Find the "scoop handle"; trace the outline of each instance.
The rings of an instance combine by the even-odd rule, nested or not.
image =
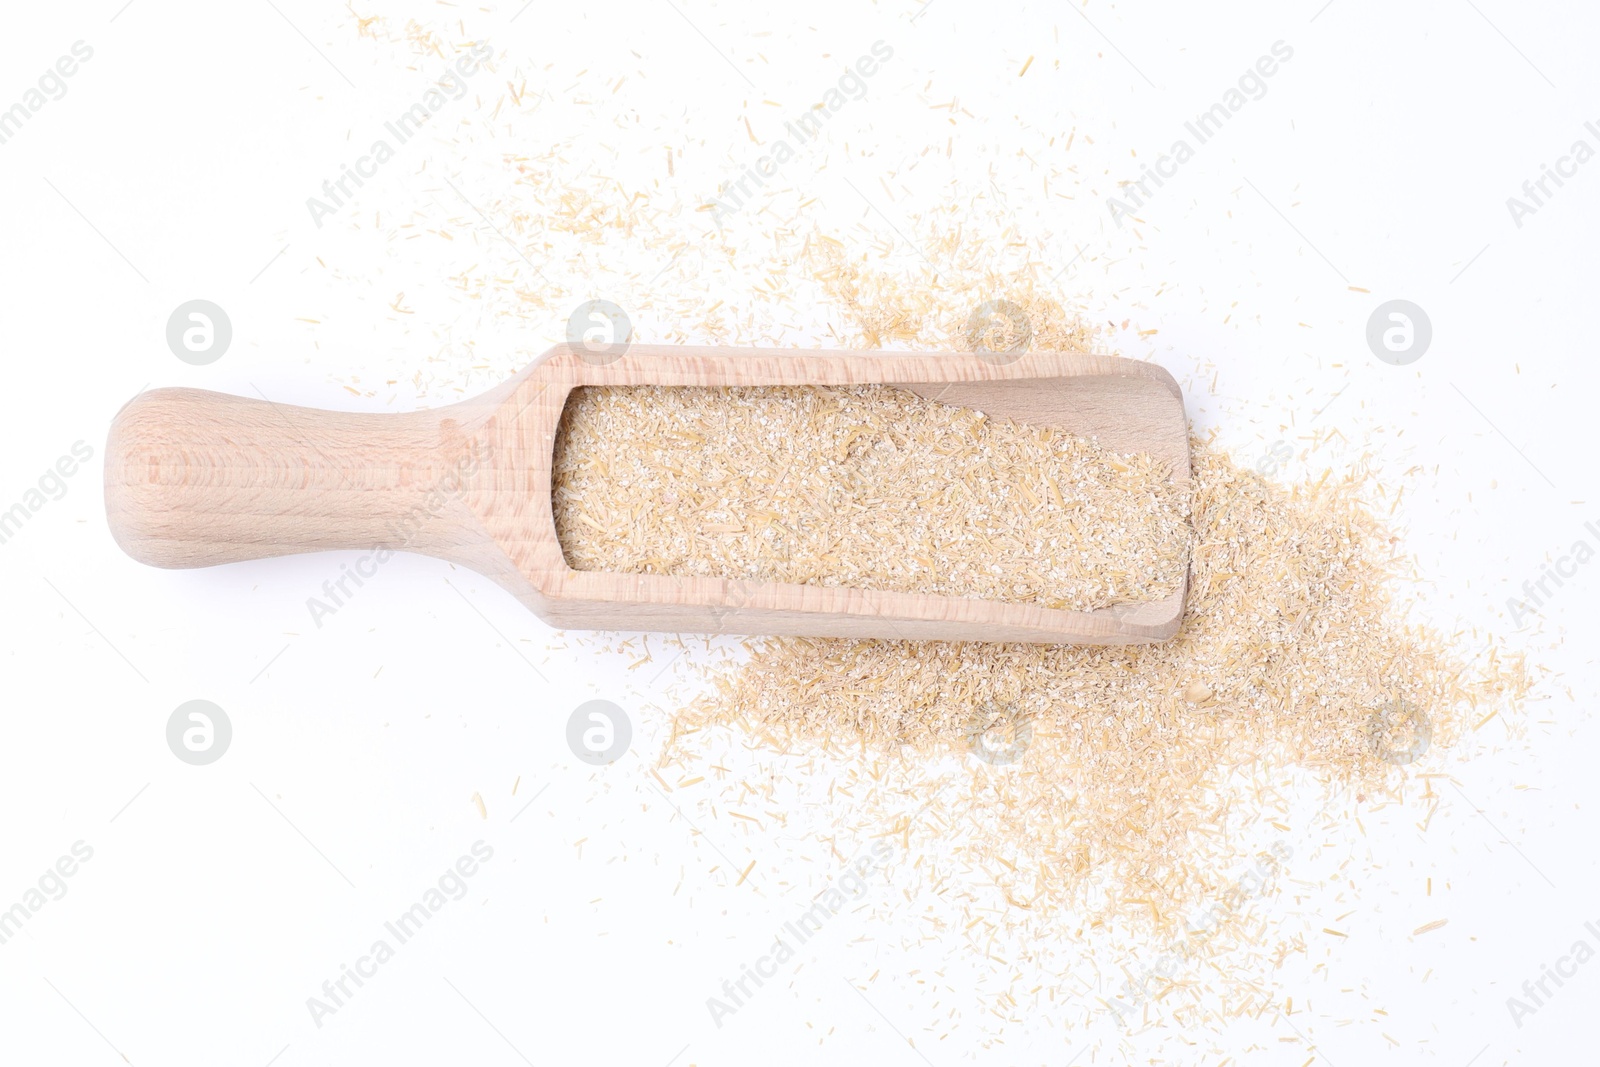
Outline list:
[[[462,498],[485,465],[487,443],[467,436],[446,408],[402,414],[364,414],[327,411],[186,388],[147,391],[126,404],[113,421],[105,452],[105,498],[108,523],[118,544],[133,558],[161,568],[200,567],[300,552],[385,547],[446,556],[468,536],[471,521]]]

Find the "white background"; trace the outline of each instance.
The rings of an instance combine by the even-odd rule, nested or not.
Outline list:
[[[490,38],[499,58],[446,120],[472,126],[467,145],[436,129],[320,230],[303,203],[446,65],[360,35],[342,3],[117,1],[15,9],[0,43],[0,107],[10,106],[78,39],[95,55],[0,152],[7,405],[0,507],[10,507],[79,439],[96,457],[0,551],[6,603],[0,907],[11,906],[79,839],[95,854],[0,953],[0,1063],[98,1064],[569,1063],[1113,1063],[1117,1043],[1026,1011],[997,1044],[964,1025],[961,982],[906,977],[942,959],[914,930],[846,916],[791,981],[718,1030],[703,1003],[794,910],[795,845],[659,794],[646,774],[669,712],[701,684],[687,668],[711,654],[652,637],[653,663],[632,671],[643,644],[552,632],[491,583],[424,558],[399,557],[319,630],[304,601],[354,556],[305,556],[188,573],[151,570],[122,556],[105,528],[98,467],[110,418],[145,385],[188,385],[348,410],[401,410],[483,389],[559,339],[568,307],[595,294],[635,307],[646,340],[707,338],[644,291],[672,254],[615,237],[536,277],[533,245],[512,252],[474,213],[496,216],[517,155],[584,190],[613,175],[619,202],[644,189],[683,232],[755,248],[787,220],[742,212],[719,239],[699,205],[759,155],[744,120],[766,140],[881,38],[896,56],[783,179],[817,226],[865,226],[916,268],[906,223],[952,201],[1006,205],[1019,242],[1060,270],[1061,297],[1118,326],[1123,353],[1160,360],[1186,384],[1191,415],[1248,461],[1321,418],[1410,486],[1396,515],[1429,583],[1405,595],[1446,632],[1493,629],[1553,672],[1516,732],[1496,725],[1450,763],[1438,803],[1347,826],[1348,870],[1308,856],[1301,908],[1348,916],[1299,963],[1264,978],[1296,1003],[1292,1019],[1258,1019],[1215,1038],[1245,1063],[1593,1063],[1597,961],[1518,1029],[1504,1001],[1600,920],[1593,828],[1598,564],[1581,571],[1528,627],[1512,627],[1505,600],[1600,521],[1593,466],[1597,162],[1517,227],[1505,202],[1600,119],[1592,45],[1600,21],[1585,5],[1347,0],[1219,5],[966,3],[560,5],[355,7],[398,31],[414,16],[455,43]],[[1281,39],[1294,57],[1126,228],[1112,224],[1104,199]],[[478,839],[495,855],[430,926],[320,1029],[304,1005]],[[839,312],[799,301],[777,317],[753,293],[760,279],[705,267],[652,283],[756,308],[716,341],[826,337]],[[609,769],[586,767],[565,746],[568,712],[597,695],[630,709],[634,749]],[[163,339],[172,308],[198,296],[220,303],[233,320],[233,348],[206,368],[180,363]],[[1431,350],[1408,368],[1379,363],[1363,340],[1369,313],[1390,297],[1418,302],[1434,324]],[[226,708],[235,738],[220,762],[196,769],[166,749],[167,716],[194,697]],[[515,316],[452,289],[450,276],[474,257],[493,262],[502,291],[554,285],[548,304]],[[516,81],[541,102],[514,124],[492,113]],[[413,239],[449,219],[464,226],[458,255]],[[845,988],[882,968],[870,1003]]]

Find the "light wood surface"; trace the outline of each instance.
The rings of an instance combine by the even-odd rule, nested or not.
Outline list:
[[[1180,389],[1157,365],[1105,356],[1029,352],[1006,364],[975,354],[850,353],[635,345],[610,364],[590,362],[569,345],[559,345],[502,386],[452,406],[404,414],[355,414],[317,410],[190,389],[157,389],[131,400],[116,417],[107,440],[105,482],[108,522],[118,543],[137,560],[161,567],[196,567],[316,550],[388,548],[429,554],[473,568],[500,584],[553,626],[595,629],[1101,644],[1162,641],[1179,629],[1185,589],[1161,601],[1082,612],[932,595],[710,578],[580,572],[567,566],[554,530],[551,485],[553,448],[560,415],[572,389],[585,385],[719,386],[893,384],[937,400],[1028,423],[1060,426],[1117,450],[1145,452],[1170,463],[1176,481],[1189,481],[1189,442]]]

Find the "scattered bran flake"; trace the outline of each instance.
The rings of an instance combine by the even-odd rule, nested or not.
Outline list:
[[[759,837],[764,862],[801,881],[814,857],[841,863],[861,842],[890,842],[897,858],[870,890],[876,942],[860,962],[877,999],[904,998],[887,1012],[937,1039],[993,1045],[1055,1029],[1074,1043],[1146,1032],[1096,1062],[1194,1062],[1203,1043],[1223,1063],[1240,1047],[1215,1035],[1294,1014],[1299,1032],[1334,1018],[1287,999],[1274,972],[1317,948],[1318,912],[1297,913],[1302,896],[1322,888],[1363,910],[1362,814],[1401,802],[1421,782],[1424,802],[1438,804],[1429,778],[1454,739],[1483,722],[1514,731],[1534,673],[1497,639],[1409,624],[1399,583],[1414,578],[1385,525],[1404,488],[1365,469],[1314,487],[1286,488],[1236,466],[1218,444],[1200,442],[1195,457],[1193,592],[1183,633],[1171,645],[1131,650],[766,639],[750,643],[747,664],[707,643],[706,669],[722,671],[716,690],[673,716],[658,765],[683,785],[675,802],[706,816],[757,796],[763,813],[783,812],[784,832]],[[1055,294],[1111,267],[1119,251],[1085,254],[1025,215],[1043,189],[1052,199],[1093,193],[1094,131],[1071,130],[1072,166],[993,155],[971,134],[951,134],[941,155],[982,177],[950,181],[945,202],[904,198],[896,234],[870,216],[830,233],[814,227],[809,178],[845,158],[823,144],[726,228],[711,220],[692,177],[624,189],[592,142],[575,166],[568,143],[532,150],[550,108],[589,110],[598,126],[612,116],[558,88],[500,94],[481,108],[492,121],[451,128],[485,182],[479,203],[500,224],[491,230],[473,210],[423,207],[391,231],[351,218],[398,255],[418,248],[417,274],[435,278],[444,255],[451,314],[401,316],[384,306],[391,288],[313,259],[339,281],[363,284],[375,313],[431,332],[439,352],[405,384],[419,404],[479,391],[506,378],[529,354],[516,342],[494,356],[456,339],[466,311],[482,339],[560,338],[574,303],[599,292],[635,311],[640,338],[672,343],[861,348],[1089,350],[1098,340],[1090,322],[1162,294],[1164,281],[1108,289],[1069,308]],[[429,71],[466,33],[390,32],[381,20],[361,20],[363,36],[408,45]],[[1026,738],[1018,762],[991,766],[970,753],[973,737]],[[898,974],[901,953],[932,948],[937,971]],[[1264,847],[1290,831],[1332,862]],[[541,282],[527,283],[517,248],[538,249]],[[1011,310],[973,324],[974,309],[999,301]],[[1410,700],[1426,722],[1386,714]],[[1416,746],[1423,762],[1400,766],[1392,754]],[[571,635],[572,644],[615,642],[613,636]],[[651,699],[677,702],[672,684]]]

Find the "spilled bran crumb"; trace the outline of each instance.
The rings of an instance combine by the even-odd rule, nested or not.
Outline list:
[[[680,712],[650,777],[643,802],[694,819],[697,844],[755,823],[722,814],[754,808],[766,823],[749,838],[768,862],[739,891],[761,892],[763,871],[804,884],[808,860],[850,856],[859,840],[891,838],[899,856],[852,957],[873,999],[921,1044],[990,1049],[1015,1037],[1061,1039],[1063,1060],[1109,1018],[1171,1027],[1161,1062],[1194,1062],[1209,1041],[1214,1060],[1233,1063],[1239,1044],[1212,1039],[1242,1019],[1272,1026],[1253,1049],[1305,1063],[1319,1024],[1383,1026],[1375,1018],[1339,1020],[1281,989],[1277,969],[1344,918],[1296,913],[1327,865],[1267,847],[1279,833],[1338,857],[1360,846],[1359,815],[1404,793],[1406,809],[1438,810],[1447,746],[1492,720],[1514,730],[1532,675],[1520,657],[1478,632],[1444,633],[1405,621],[1408,566],[1366,502],[1396,503],[1398,486],[1371,479],[1288,490],[1233,465],[1220,445],[1200,443],[1195,454],[1195,587],[1184,632],[1170,647],[1109,650],[776,639],[749,642],[751,661],[726,673],[713,693]],[[459,302],[429,320],[440,353],[389,398],[468,394],[512,372],[520,337],[557,338],[580,295],[601,292],[623,301],[652,340],[680,343],[930,349],[967,347],[972,308],[1000,298],[1024,312],[1032,349],[1080,351],[1095,345],[1088,309],[1144,307],[1170,284],[1151,273],[1070,310],[1058,303],[1058,278],[1085,292],[1090,267],[1141,254],[1138,243],[1073,258],[1027,210],[1048,196],[1084,196],[1099,170],[1078,129],[1046,141],[1067,162],[990,152],[980,138],[1014,128],[952,132],[942,154],[982,180],[952,180],[941,204],[914,195],[899,206],[915,257],[873,217],[828,234],[811,230],[809,174],[844,158],[820,144],[807,171],[762,190],[760,223],[720,230],[707,226],[673,129],[660,182],[642,184],[610,176],[605,152],[545,142],[550,101],[606,126],[618,98],[540,88],[538,66],[505,57],[505,84],[449,135],[483,161],[483,207],[502,224],[490,232],[471,206],[364,219],[358,224],[431,281],[451,262],[441,288]],[[1375,910],[1370,855],[1339,862],[1336,897],[1351,910]],[[1400,766],[1382,758],[1419,740],[1367,702],[1390,706],[1410,698],[1431,733],[1420,761]],[[1019,762],[995,767],[969,754],[974,730],[1028,739]],[[432,34],[412,25],[381,40],[408,44],[420,69],[464,28]],[[1147,1041],[1131,1046],[1076,1062],[1152,1062]],[[522,282],[523,263],[499,244],[539,250],[541,284]],[[571,636],[637,655],[651,638]],[[407,329],[425,318],[387,308],[368,278],[375,311]],[[1340,432],[1327,420],[1299,437],[1314,450]],[[918,947],[932,947],[933,973],[902,971]],[[993,328],[981,340],[996,351],[1021,339]],[[462,321],[502,346],[457,340]],[[696,894],[723,907],[727,887],[714,884]],[[626,246],[634,255],[598,257],[595,248]]]

